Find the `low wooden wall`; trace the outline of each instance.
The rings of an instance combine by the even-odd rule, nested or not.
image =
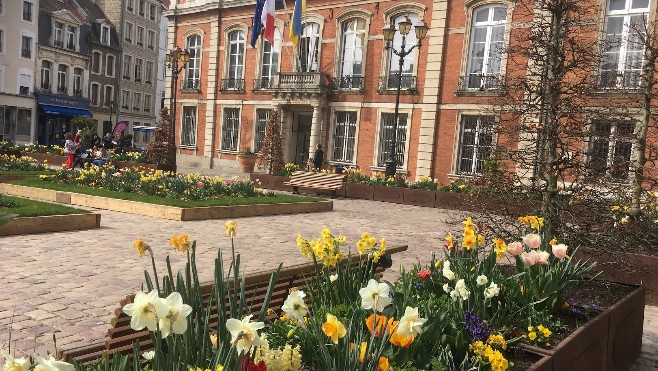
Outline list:
[[[101,214],[88,213],[90,214],[77,214],[31,217],[19,217],[14,219],[4,226],[0,228],[0,236],[16,235],[40,233],[45,233],[100,228]]]

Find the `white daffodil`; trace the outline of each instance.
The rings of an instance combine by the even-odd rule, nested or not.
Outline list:
[[[389,286],[385,283],[378,283],[375,279],[370,279],[367,286],[359,290],[359,293],[362,298],[362,307],[365,309],[373,309],[378,312],[380,312],[392,302],[392,298],[389,296],[390,290]]]
[[[8,353],[2,351],[1,354],[5,361],[4,366],[4,370],[9,371],[28,371],[31,365],[28,357],[24,357],[17,359],[12,356]]]
[[[499,287],[496,283],[492,282],[491,282],[490,286],[484,290],[485,297],[486,299],[490,299],[498,295],[500,291]]]
[[[482,286],[486,284],[488,282],[488,278],[484,275],[481,275],[476,278],[476,283],[478,286]]]
[[[252,315],[249,315],[244,317],[242,321],[232,318],[227,320],[226,327],[232,335],[231,343],[235,346],[240,355],[243,351],[248,354],[251,350],[252,346],[260,346],[263,342],[262,338],[258,336],[257,330],[264,328],[264,322],[250,322]]]
[[[299,290],[290,293],[286,300],[281,308],[285,313],[287,317],[295,318],[303,327],[304,321],[304,317],[308,314],[308,309],[304,302],[305,293],[303,291]]]
[[[418,308],[414,308],[407,306],[404,314],[400,320],[397,329],[397,333],[401,335],[410,336],[416,336],[421,333],[421,328],[427,320],[419,317]]]
[[[156,331],[157,327],[158,319],[163,318],[168,314],[167,304],[162,299],[158,297],[158,291],[153,289],[150,293],[146,294],[142,292],[138,292],[135,297],[134,302],[126,305],[123,308],[123,312],[131,317],[131,328],[136,331],[142,330],[146,327],[150,331]]]
[[[177,292],[172,292],[164,301],[168,309],[168,314],[164,317],[160,317],[159,322],[159,326],[162,333],[162,338],[166,338],[170,333],[179,334],[183,334],[187,328],[187,317],[192,311],[192,307],[186,304],[184,304],[181,295]]]
[[[75,371],[74,366],[68,363],[61,361],[56,360],[51,354],[47,360],[37,355],[34,355],[34,359],[37,362],[34,371]]]
[[[332,282],[332,283],[336,281],[338,278],[338,274],[334,274],[330,275],[330,282]]]
[[[445,293],[449,294],[451,290],[450,287],[448,283],[446,283],[443,285],[443,289]]]
[[[155,355],[155,351],[148,351],[143,353],[142,356],[145,360],[150,361],[154,359]]]

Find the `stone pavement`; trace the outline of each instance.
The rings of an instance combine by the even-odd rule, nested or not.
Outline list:
[[[197,241],[197,261],[202,282],[212,278],[213,262],[219,248],[224,252],[230,252],[230,241],[224,234],[224,220],[180,222],[101,210],[102,216],[101,229],[34,235],[4,237],[0,238],[0,272],[3,287],[0,297],[0,348],[6,349],[10,335],[8,330],[11,325],[11,345],[16,354],[54,352],[53,333],[57,336],[57,347],[79,346],[104,339],[109,321],[120,299],[141,288],[144,269],[151,270],[150,258],[138,258],[131,244],[139,236],[152,246],[160,272],[164,271],[164,259],[169,254],[174,271],[182,267],[185,260],[184,255],[174,253],[167,245],[170,235],[185,233]],[[409,244],[409,251],[394,255],[394,267],[410,267],[418,261],[428,262],[433,252],[440,253],[441,240],[450,229],[456,230],[459,226],[450,226],[451,222],[463,220],[464,215],[458,212],[368,201],[335,199],[333,212],[265,217],[237,218],[236,252],[242,254],[248,273],[268,269],[274,269],[280,262],[286,266],[304,262],[305,258],[299,254],[295,241],[297,232],[308,238],[315,238],[326,225],[335,233],[347,235],[349,245],[353,245],[362,232],[366,231],[378,238],[386,238],[388,246]],[[643,353],[633,370],[658,370],[658,307],[646,307]]]

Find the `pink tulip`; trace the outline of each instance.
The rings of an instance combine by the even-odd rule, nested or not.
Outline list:
[[[548,264],[548,260],[550,256],[550,255],[548,252],[544,251],[538,251],[536,254],[535,262],[540,265],[544,265]]]
[[[535,251],[532,251],[528,252],[524,252],[520,255],[525,265],[529,267],[534,265],[536,261],[537,256],[537,252]]]
[[[568,246],[564,244],[557,244],[552,246],[552,251],[555,257],[559,259],[559,260],[563,260],[566,256],[567,254]]]
[[[512,254],[510,255],[516,256],[520,255],[523,251],[523,244],[520,242],[516,241],[511,243],[507,245],[507,253]]]
[[[527,246],[532,249],[536,249],[540,247],[541,243],[541,237],[537,234],[527,234],[527,235],[523,237],[523,243]]]

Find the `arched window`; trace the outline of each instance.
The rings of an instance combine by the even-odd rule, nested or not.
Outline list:
[[[275,27],[274,36],[274,45],[271,44],[263,38],[262,45],[262,53],[261,76],[260,88],[268,88],[271,86],[273,77],[278,71],[279,58],[281,47],[281,35],[279,29]]]
[[[400,70],[399,57],[393,53],[391,49],[388,50],[388,75],[386,81],[386,89],[397,89],[399,79],[401,79],[401,85],[402,89],[410,89],[415,88],[416,84],[416,65],[415,67],[417,48],[404,57],[401,73]],[[405,20],[405,16],[409,18],[412,24],[412,28],[406,36],[405,42],[406,48],[417,44],[415,29],[415,25],[419,22],[419,15],[415,13],[403,14],[395,16],[392,20],[397,30],[399,23]],[[400,50],[402,43],[403,36],[398,32],[396,32],[391,46],[396,50]]]
[[[198,35],[192,35],[187,38],[187,48],[190,54],[190,59],[187,65],[186,77],[183,88],[192,89],[199,89],[199,85],[201,69],[201,37]]]
[[[42,61],[41,76],[41,88],[45,90],[50,90],[51,88],[51,79],[52,67],[52,63],[48,61]]]
[[[73,95],[75,96],[82,97],[83,77],[83,70],[80,68],[74,68],[73,87]]]
[[[229,33],[228,37],[229,41],[228,44],[229,49],[228,54],[228,65],[226,78],[222,85],[223,90],[244,90],[243,77],[244,63],[245,41],[244,31],[240,30],[236,30]]]
[[[299,50],[300,72],[318,72],[318,51],[320,40],[320,26],[316,23],[308,23],[303,26],[302,33],[299,42]]]
[[[507,8],[500,4],[480,6],[473,11],[468,60],[468,89],[486,89],[499,86],[498,83],[501,72],[501,55],[503,51],[507,13]]]
[[[68,83],[67,79],[68,71],[68,66],[61,64],[58,67],[58,76],[57,91],[58,93],[67,94],[68,92]]]
[[[359,89],[363,88],[363,78],[364,68],[363,63],[364,59],[366,32],[366,21],[362,18],[353,18],[342,23],[342,31],[340,69],[340,89]]]
[[[637,32],[645,27],[647,20],[649,8],[649,0],[609,0],[606,9],[603,52],[601,64],[601,71],[599,81],[600,87],[611,88],[638,88],[641,83],[642,65],[644,61],[644,45],[641,34]]]

